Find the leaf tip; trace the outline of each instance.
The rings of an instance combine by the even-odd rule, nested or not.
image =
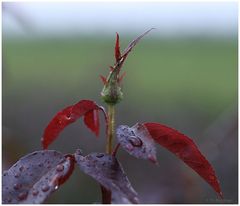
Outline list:
[[[120,47],[119,42],[119,35],[116,31],[116,36],[115,51],[115,56],[116,62],[119,61],[119,60],[121,57]]]

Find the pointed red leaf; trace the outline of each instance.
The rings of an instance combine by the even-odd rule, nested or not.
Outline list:
[[[104,85],[107,83],[106,77],[105,77],[101,75],[100,76],[100,77]]]
[[[141,35],[139,36],[130,43],[126,48],[123,53],[121,57],[123,58],[122,62],[124,61],[129,53],[136,45],[140,40],[152,30],[155,28],[152,28],[148,30]]]
[[[125,70],[122,75],[118,78],[118,83],[121,83],[123,79],[126,75],[126,74]]]
[[[87,127],[97,136],[99,135],[99,126],[100,128],[99,117],[98,110],[94,110],[87,112],[84,116],[84,122]]]
[[[196,172],[206,181],[211,185],[214,190],[218,193],[221,198],[223,197],[220,187],[219,182],[217,178],[214,170],[211,165],[208,161],[202,154],[199,150],[194,142],[188,137],[174,129],[168,127],[158,123],[144,123],[144,125],[147,129],[154,140],[161,145],[173,153],[182,160],[190,167]]]
[[[70,124],[74,122],[87,113],[94,110],[102,110],[105,116],[105,120],[107,120],[106,115],[106,114],[103,108],[99,106],[94,102],[90,100],[82,100],[75,104],[64,109],[56,114],[45,129],[43,136],[41,140],[44,149],[48,149],[47,148],[58,136],[63,129]],[[100,130],[99,129],[99,128],[95,128],[94,131]],[[100,125],[95,125],[96,126],[100,127],[98,126]]]
[[[115,50],[115,57],[117,63],[121,57],[120,48],[119,41],[119,37],[118,33],[116,33],[116,37]]]

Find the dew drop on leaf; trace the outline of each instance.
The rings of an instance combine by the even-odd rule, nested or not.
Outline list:
[[[21,200],[23,200],[27,198],[28,193],[25,191],[23,192],[22,192],[18,195],[18,199]]]
[[[17,173],[13,176],[16,178],[17,178],[21,175],[18,173]]]
[[[20,172],[22,172],[24,168],[22,165],[19,169]]]
[[[101,158],[105,155],[103,154],[99,153],[101,154],[97,154],[96,156],[97,158]]]
[[[130,136],[129,138],[129,142],[135,147],[141,147],[143,143],[142,142],[140,138],[134,136]]]
[[[6,201],[7,203],[11,203],[12,201],[12,199],[11,198],[7,198]]]
[[[61,164],[62,165],[57,165],[56,169],[58,172],[62,172],[64,170],[64,166]]]
[[[51,188],[47,185],[43,185],[41,189],[42,189],[43,192],[46,192]]]
[[[39,191],[35,189],[33,189],[32,194],[34,196],[38,195]]]
[[[21,185],[17,183],[14,184],[14,189],[17,190],[19,190],[21,187]]]

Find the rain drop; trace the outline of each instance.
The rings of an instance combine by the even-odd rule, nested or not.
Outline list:
[[[11,203],[12,201],[12,199],[10,197],[6,199],[7,203]]]
[[[141,147],[143,143],[142,142],[140,138],[134,136],[130,136],[129,138],[129,142],[135,147]]]
[[[22,192],[18,195],[18,199],[21,200],[23,200],[27,198],[28,193],[25,191],[23,192]]]
[[[69,114],[65,116],[67,120],[70,120],[71,118],[71,114]]]
[[[210,180],[214,180],[216,178],[212,175],[209,176]]]
[[[16,190],[19,190],[21,187],[21,185],[17,183],[15,183],[13,188]]]
[[[57,165],[56,169],[58,172],[62,172],[64,170],[64,166],[61,164],[59,165]]]
[[[41,188],[43,192],[46,192],[51,188],[47,185],[43,185],[45,186],[41,186],[43,187]]]
[[[39,191],[35,189],[33,189],[32,194],[33,195],[35,196],[38,195]]]
[[[155,164],[158,164],[158,162],[155,156],[150,154],[148,156],[148,160],[149,160]]]
[[[20,176],[17,172],[14,176],[16,178],[18,178]]]
[[[105,155],[103,154],[97,154],[96,156],[97,158],[101,158]]]
[[[19,169],[20,172],[22,172],[24,168],[22,165]]]

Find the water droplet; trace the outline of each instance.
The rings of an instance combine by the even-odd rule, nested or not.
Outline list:
[[[33,195],[35,196],[38,195],[39,191],[35,189],[33,189],[32,194]]]
[[[148,159],[152,162],[156,164],[158,164],[158,162],[155,156],[150,154],[148,155]]]
[[[19,169],[20,173],[21,172],[25,169],[24,168],[22,165]]]
[[[56,190],[57,190],[59,186],[57,185],[53,188]]]
[[[129,138],[129,142],[135,147],[141,147],[143,143],[142,142],[140,138],[134,136],[130,136]]]
[[[12,201],[12,200],[9,196],[6,200],[7,203],[11,203]]]
[[[67,120],[70,120],[71,118],[71,114],[68,114],[65,116]]]
[[[17,173],[13,176],[16,178],[17,178],[21,175],[18,173]]]
[[[22,192],[18,195],[18,199],[21,200],[23,200],[27,198],[28,193],[25,191],[23,192]]]
[[[134,197],[133,200],[134,203],[139,203],[139,199],[136,197]]]
[[[214,180],[216,178],[212,175],[209,176],[210,180]]]
[[[97,158],[101,158],[105,155],[103,154],[99,153],[101,154],[97,154],[96,156]]]
[[[42,189],[43,192],[46,192],[51,188],[47,185],[43,185],[41,189]]]
[[[59,173],[60,172],[64,170],[64,166],[61,164],[59,165],[57,165],[56,169]]]
[[[14,189],[17,190],[19,190],[21,188],[21,184],[15,183],[14,185]]]

